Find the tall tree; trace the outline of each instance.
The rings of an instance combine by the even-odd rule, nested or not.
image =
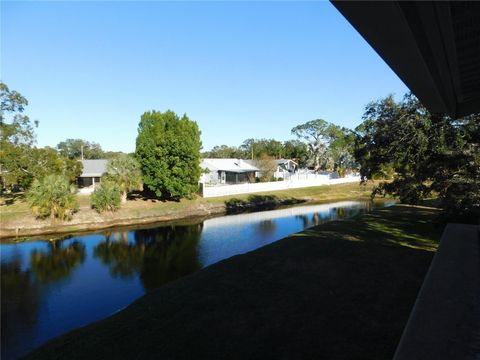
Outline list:
[[[305,143],[299,140],[288,140],[283,143],[283,157],[287,159],[291,159],[297,162],[301,168],[307,166],[308,154],[308,149]]]
[[[282,157],[283,150],[282,143],[274,139],[259,139],[249,138],[244,141],[240,147],[240,148],[244,153],[246,158],[253,159],[259,159],[263,155],[275,158],[277,159]]]
[[[357,128],[358,136],[356,148],[356,157],[361,166],[361,174],[364,181],[372,178],[386,166],[393,168],[394,177],[392,182],[385,182],[375,189],[374,194],[391,194],[399,197],[402,202],[414,204],[436,192],[442,201],[445,212],[450,218],[461,221],[480,222],[480,114],[475,114],[463,119],[452,119],[447,116],[429,113],[412,94],[407,94],[401,102],[397,102],[390,96],[367,105],[362,124]]]
[[[83,166],[81,162],[77,160],[65,158],[59,155],[55,149],[48,147],[42,148],[33,148],[29,153],[29,158],[24,160],[24,164],[28,173],[34,178],[42,179],[44,177],[51,174],[61,175],[66,176],[71,183],[72,183],[79,177],[82,172]]]
[[[201,148],[200,133],[197,123],[191,120],[185,114],[181,118],[172,111],[161,112],[153,111],[143,113],[138,129],[138,135],[136,141],[136,156],[142,172],[144,184],[159,197],[167,197],[178,198],[189,196],[198,190],[198,182],[201,174],[200,161],[200,152]]]
[[[32,122],[29,117],[23,114],[28,102],[26,98],[16,91],[10,90],[6,84],[0,82],[0,173],[4,187],[18,184],[25,185],[31,181],[28,173],[23,165],[23,160],[29,158],[29,152],[34,144],[36,139],[34,129],[38,125],[38,121]]]
[[[356,139],[355,132],[349,129],[335,125],[330,126],[329,133],[330,139],[329,150],[334,169],[343,174],[347,170],[358,169],[358,165],[355,160],[354,154],[355,150],[355,141]]]
[[[352,131],[321,119],[316,119],[297,126],[291,130],[292,134],[305,141],[308,147],[311,162],[315,169],[341,168],[347,165],[352,166],[352,157],[349,158],[348,155],[353,153],[354,137]]]

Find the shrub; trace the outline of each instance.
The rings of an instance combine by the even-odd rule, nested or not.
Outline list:
[[[121,201],[121,194],[119,186],[114,183],[110,181],[103,181],[95,190],[91,197],[91,205],[93,209],[100,213],[105,211],[114,212],[119,209]]]
[[[75,186],[69,183],[68,178],[62,175],[49,175],[40,180],[35,179],[27,193],[27,199],[33,212],[37,217],[42,218],[50,217],[52,221],[57,218],[61,220],[66,220],[71,219],[72,215],[79,208],[75,194],[76,190]]]
[[[260,182],[264,182],[273,181],[272,179],[274,178],[274,174],[277,168],[277,164],[275,159],[272,157],[263,154],[256,162],[257,167],[260,169],[261,174],[260,178]]]

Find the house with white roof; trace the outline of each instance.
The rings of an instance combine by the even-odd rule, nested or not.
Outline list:
[[[201,183],[213,185],[228,184],[238,184],[251,182],[255,182],[256,173],[259,172],[259,168],[245,160],[241,159],[225,158],[227,159],[208,158],[204,158],[201,163],[200,166],[204,171],[200,179]]]

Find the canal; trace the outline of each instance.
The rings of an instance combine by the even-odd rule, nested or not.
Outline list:
[[[0,246],[1,272],[1,327],[2,359],[13,359],[24,354],[52,338],[76,328],[106,317],[122,309],[144,294],[174,280],[193,273],[207,266],[232,256],[245,253],[279,240],[291,234],[328,221],[350,217],[377,208],[387,206],[392,203],[347,201],[335,203],[292,207],[283,209],[225,216],[187,223],[153,225],[146,228],[114,229],[87,235],[75,235],[53,241],[38,239],[19,242],[3,242]]]

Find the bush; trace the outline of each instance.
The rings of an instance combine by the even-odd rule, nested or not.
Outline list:
[[[121,198],[121,194],[119,186],[114,183],[110,181],[103,181],[100,185],[94,192],[91,196],[91,205],[93,209],[100,213],[105,211],[114,212],[120,208]]]
[[[272,181],[273,177],[274,179],[274,174],[277,168],[277,163],[275,159],[274,158],[264,154],[256,161],[256,165],[260,170],[261,174],[260,178],[260,182],[267,182]]]
[[[68,178],[62,175],[49,175],[40,180],[35,179],[27,193],[27,199],[33,212],[37,217],[42,218],[50,217],[52,221],[57,218],[61,220],[66,220],[71,219],[72,215],[79,208],[75,194],[76,190],[75,186],[69,183]]]

